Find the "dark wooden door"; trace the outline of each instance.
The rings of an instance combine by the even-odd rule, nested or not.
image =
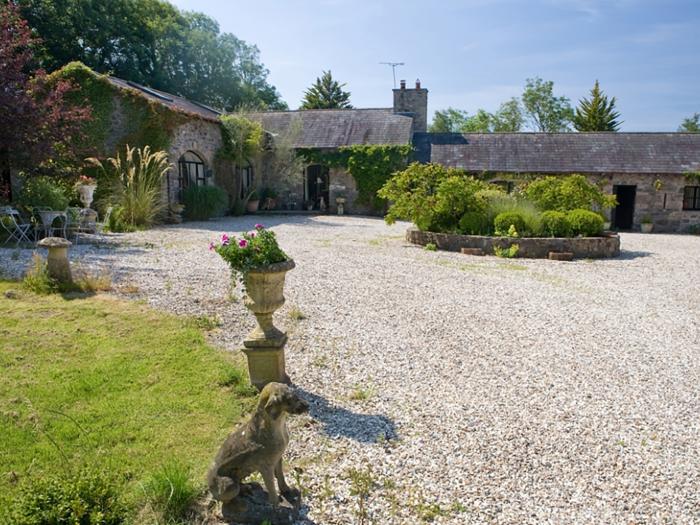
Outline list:
[[[618,203],[613,212],[612,221],[612,226],[617,229],[624,230],[628,230],[632,228],[633,224],[635,204],[636,194],[636,185],[614,185],[613,192],[617,197]]]
[[[329,190],[329,170],[326,166],[318,165],[312,165],[307,167],[306,174],[306,192],[307,190],[306,201],[316,210],[320,210],[322,202],[325,210],[328,210]]]

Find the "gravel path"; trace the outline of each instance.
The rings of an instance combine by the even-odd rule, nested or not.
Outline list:
[[[366,508],[370,524],[438,523],[561,524],[699,523],[700,515],[700,236],[622,234],[623,254],[619,259],[562,263],[540,260],[508,260],[421,250],[402,241],[406,223],[389,227],[379,220],[353,217],[299,217],[262,217],[277,232],[281,245],[296,261],[298,267],[287,275],[286,304],[277,315],[277,324],[290,332],[287,354],[288,372],[312,405],[311,416],[292,419],[289,458],[305,491],[309,523],[359,523],[359,498],[350,489],[370,477]],[[216,344],[235,351],[255,321],[240,302],[231,301],[227,266],[205,246],[220,233],[250,229],[261,217],[197,223],[111,237],[105,246],[80,246],[72,252],[87,267],[109,269],[120,292],[177,313],[218,317],[223,325],[211,335]],[[0,250],[1,269],[14,276],[27,265],[31,251]],[[288,314],[295,307],[307,318],[297,321]],[[350,468],[361,472],[351,479]]]

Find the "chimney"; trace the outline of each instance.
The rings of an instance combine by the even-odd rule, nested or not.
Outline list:
[[[401,80],[399,89],[393,89],[393,107],[394,113],[405,114],[413,117],[413,132],[427,132],[427,104],[428,90],[421,87],[420,79],[416,79],[415,89],[406,88],[406,80]]]

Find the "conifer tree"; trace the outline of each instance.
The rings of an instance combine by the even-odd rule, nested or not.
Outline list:
[[[616,98],[612,97],[610,100],[601,90],[597,79],[590,93],[590,98],[580,100],[579,105],[576,109],[573,121],[575,129],[580,132],[614,132],[618,131],[621,123],[619,121],[620,114],[615,110]]]
[[[350,93],[341,89],[347,84],[341,84],[332,78],[330,69],[329,71],[324,71],[321,77],[316,79],[316,81],[305,93],[300,109],[348,109],[353,107],[349,101],[350,97]]]

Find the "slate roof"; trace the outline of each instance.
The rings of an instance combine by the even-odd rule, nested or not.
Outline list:
[[[300,130],[292,145],[297,148],[337,148],[343,146],[362,144],[374,144],[395,145],[410,144],[412,137],[412,118],[405,115],[395,114],[392,109],[338,109],[260,112],[248,114],[249,118],[259,121],[265,130],[275,135],[287,131],[296,119],[300,120]]]
[[[677,133],[495,133],[491,134],[416,134],[417,155],[432,162],[476,172],[487,171],[499,172],[562,173],[578,172],[585,173],[684,173],[690,171],[700,171],[700,134]]]
[[[111,84],[121,89],[136,91],[140,95],[150,100],[161,104],[175,111],[218,123],[221,112],[206,105],[191,101],[182,97],[137,84],[137,83],[109,76],[108,79]]]

